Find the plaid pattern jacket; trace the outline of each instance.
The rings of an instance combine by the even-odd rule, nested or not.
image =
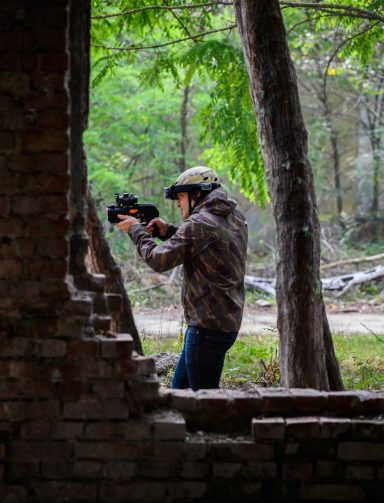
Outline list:
[[[245,218],[236,208],[236,202],[228,198],[224,190],[219,188],[207,195],[194,209],[191,216],[178,228],[171,226],[170,230],[174,232],[172,236],[160,245],[139,225],[132,226],[129,234],[143,260],[156,272],[163,272],[182,264],[184,273],[182,291],[182,299],[186,323],[204,328],[226,332],[238,331],[241,324],[244,302],[244,286],[245,264],[248,232]]]

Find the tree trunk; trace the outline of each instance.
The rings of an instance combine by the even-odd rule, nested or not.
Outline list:
[[[134,338],[134,348],[136,352],[142,355],[143,351],[139,335],[133,318],[130,301],[126,292],[120,267],[116,263],[111,253],[109,244],[104,235],[103,227],[97,214],[96,206],[88,187],[88,220],[89,250],[95,271],[93,272],[104,274],[106,278],[106,292],[119,294],[122,298],[122,308],[116,320],[116,324],[117,332],[124,333],[128,333]]]
[[[343,386],[333,346],[322,297],[320,278],[320,250],[319,227],[312,172],[307,151],[307,134],[304,124],[299,100],[296,76],[289,52],[283,20],[277,0],[234,0],[236,15],[244,56],[250,79],[250,89],[258,123],[260,144],[263,151],[275,219],[277,256],[276,294],[278,311],[278,328],[280,336],[280,367],[283,386],[305,388],[309,387],[321,390],[342,390]]]
[[[188,121],[188,110],[189,92],[190,88],[187,84],[183,89],[183,96],[181,108],[180,113],[180,122],[181,134],[180,147],[179,170],[181,173],[187,169],[186,162],[186,158],[188,139],[187,133]]]

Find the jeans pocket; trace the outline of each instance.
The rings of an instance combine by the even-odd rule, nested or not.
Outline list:
[[[208,331],[202,331],[201,336],[203,337],[202,344],[202,353],[201,355],[203,363],[217,367],[222,367],[223,365],[226,352],[228,351],[235,341],[238,333],[224,333]]]

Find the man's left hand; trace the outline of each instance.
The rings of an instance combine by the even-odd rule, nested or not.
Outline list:
[[[140,224],[140,222],[135,218],[131,216],[124,215],[118,214],[118,218],[122,220],[121,222],[116,225],[125,232],[128,233],[133,225]]]

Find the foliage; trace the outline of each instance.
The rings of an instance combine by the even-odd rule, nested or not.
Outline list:
[[[340,366],[344,383],[347,389],[384,390],[384,343],[370,335],[354,334],[346,335],[337,333],[334,337],[335,349]],[[264,369],[262,361],[266,364],[274,361],[276,351],[278,347],[278,337],[273,335],[261,336],[256,336],[239,337],[234,345],[228,353],[225,362],[221,383],[224,388],[240,387],[248,382],[263,386]],[[177,353],[181,352],[181,342],[176,338],[154,339],[146,336],[143,340],[145,354],[154,354],[166,351]],[[162,379],[162,384],[169,386],[173,373],[171,369],[167,376]],[[279,385],[276,380],[273,385]]]

